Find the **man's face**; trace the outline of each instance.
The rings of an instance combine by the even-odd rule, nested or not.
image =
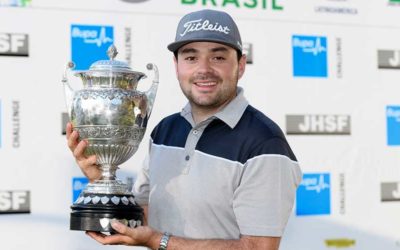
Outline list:
[[[182,91],[191,103],[192,107],[204,110],[217,110],[231,101],[236,95],[237,84],[244,72],[246,60],[244,55],[238,62],[236,49],[218,43],[208,42],[193,42],[181,47],[178,51],[177,58],[175,60],[176,72]]]

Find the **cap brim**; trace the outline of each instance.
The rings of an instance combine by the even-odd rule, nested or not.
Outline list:
[[[194,42],[213,42],[222,44],[234,48],[235,50],[242,51],[242,49],[238,46],[233,45],[235,44],[228,43],[220,39],[215,39],[207,38],[209,39],[204,39],[192,38],[194,39],[183,40],[185,41],[174,42],[168,45],[167,47],[170,51],[175,53],[177,50],[187,44]]]

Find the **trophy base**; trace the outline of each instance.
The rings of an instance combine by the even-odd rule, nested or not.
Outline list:
[[[134,228],[143,225],[143,209],[134,202],[133,195],[96,194],[81,194],[77,201],[71,206],[72,210],[70,220],[70,230],[87,231],[105,232],[116,233],[111,226],[111,220],[117,220],[129,227]]]

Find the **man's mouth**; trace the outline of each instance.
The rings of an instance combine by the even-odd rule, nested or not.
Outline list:
[[[196,85],[200,87],[209,87],[214,86],[218,83],[215,81],[206,81],[208,82],[204,81],[200,81],[202,82],[195,82],[195,86]]]

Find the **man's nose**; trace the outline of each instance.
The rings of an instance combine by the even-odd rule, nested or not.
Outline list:
[[[211,72],[212,70],[212,68],[209,60],[205,59],[200,59],[198,63],[198,72]]]

